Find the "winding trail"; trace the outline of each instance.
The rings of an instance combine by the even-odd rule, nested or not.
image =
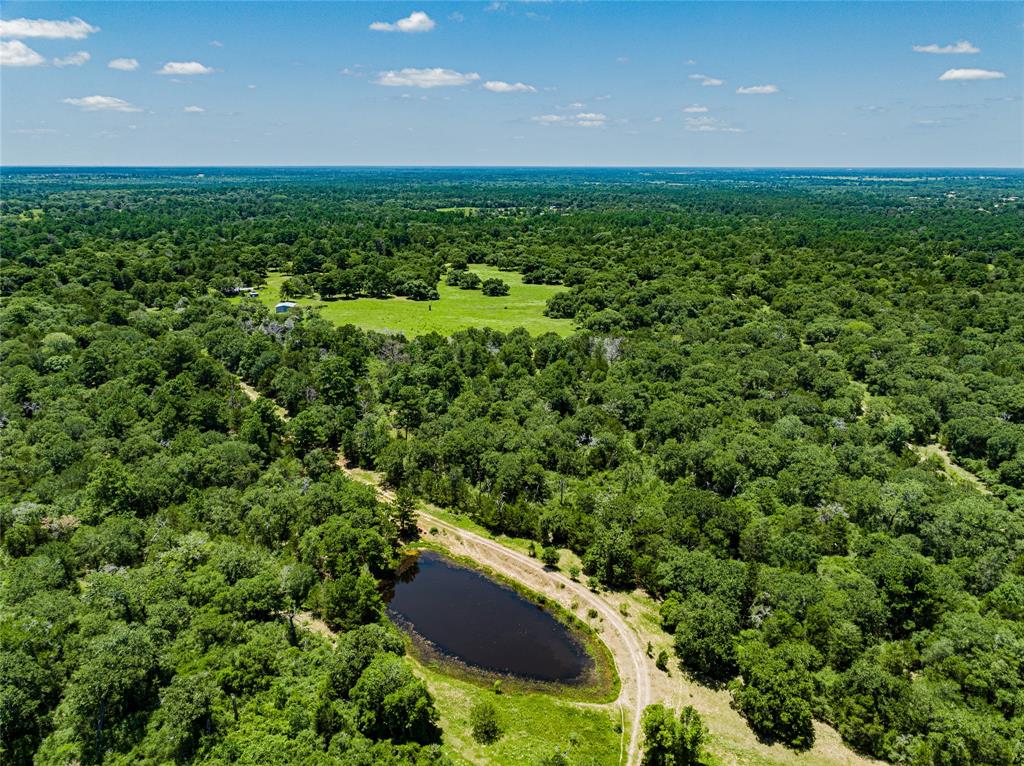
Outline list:
[[[961,482],[973,487],[984,495],[992,495],[991,491],[980,477],[969,471],[955,461],[948,450],[938,443],[919,445],[907,442],[906,447],[918,455],[920,461],[925,461],[932,457],[937,457],[944,467],[944,471],[940,471],[940,475],[944,475],[955,482]]]

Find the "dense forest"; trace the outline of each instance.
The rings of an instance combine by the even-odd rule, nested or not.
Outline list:
[[[397,564],[404,512],[343,475],[336,460],[379,471],[390,486],[468,515],[488,529],[572,549],[595,588],[644,589],[657,598],[683,672],[730,689],[734,705],[757,734],[799,750],[814,743],[813,719],[830,722],[853,749],[908,764],[1021,764],[1024,754],[1024,178],[1020,173],[731,171],[5,171],[2,207],[0,446],[0,725],[5,763],[203,763],[442,764],[435,701],[400,658],[405,644],[384,617],[379,586]],[[462,285],[473,263],[520,272],[528,282],[564,285],[545,312],[576,323],[571,337],[478,329],[412,338],[334,326],[309,309],[274,315],[255,300],[230,298],[238,285],[260,285],[269,271],[288,271],[291,295],[435,298],[439,281]],[[337,632],[335,645],[296,625],[298,613],[315,614]],[[250,402],[240,380],[266,395]]]

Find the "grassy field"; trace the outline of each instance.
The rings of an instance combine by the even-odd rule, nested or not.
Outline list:
[[[444,749],[455,764],[483,764],[532,766],[557,750],[565,753],[573,763],[613,766],[619,763],[621,736],[616,727],[619,722],[616,707],[592,706],[560,700],[544,694],[511,692],[496,694],[491,690],[438,672],[409,658],[416,672],[426,683],[437,702],[444,736]],[[483,699],[495,704],[503,734],[497,742],[490,745],[480,745],[472,737],[469,719],[470,708]]]
[[[395,298],[383,299],[365,298],[325,301],[314,299],[298,299],[299,306],[320,307],[323,317],[339,325],[352,324],[367,330],[399,332],[409,337],[435,332],[445,335],[471,327],[491,327],[504,333],[521,326],[533,335],[553,332],[563,336],[570,335],[574,328],[570,320],[547,318],[543,313],[547,299],[565,288],[559,286],[523,284],[520,274],[485,266],[474,266],[471,270],[484,279],[497,276],[510,286],[510,295],[502,297],[487,297],[479,290],[464,290],[441,283],[438,287],[441,300],[429,302]],[[280,301],[280,285],[287,275],[271,273],[266,284],[260,288],[260,300],[269,307]]]

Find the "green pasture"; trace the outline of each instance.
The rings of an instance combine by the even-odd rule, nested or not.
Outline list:
[[[540,693],[496,693],[491,690],[447,675],[408,658],[417,673],[426,683],[437,704],[444,736],[443,744],[447,755],[459,766],[533,766],[557,751],[566,755],[570,763],[616,766],[620,763],[622,715],[617,705],[588,705],[566,701]],[[469,714],[473,704],[489,700],[496,708],[503,735],[493,744],[480,744],[472,738]]]
[[[523,326],[532,336],[552,332],[564,336],[572,333],[574,324],[569,320],[548,318],[543,314],[547,299],[566,288],[560,286],[524,284],[520,274],[480,265],[470,269],[484,279],[498,277],[510,286],[510,294],[502,297],[487,297],[479,290],[464,290],[439,283],[440,300],[427,302],[394,297],[385,299],[363,298],[324,301],[316,298],[297,299],[299,306],[320,308],[323,317],[339,325],[352,324],[367,330],[401,333],[409,337],[435,332],[445,335],[473,327],[491,327],[504,333]],[[266,284],[259,288],[261,302],[270,307],[280,301],[280,285],[288,275],[271,272]]]

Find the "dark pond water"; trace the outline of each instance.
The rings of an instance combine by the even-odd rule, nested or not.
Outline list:
[[[568,629],[547,612],[508,587],[431,551],[424,551],[403,566],[390,597],[388,612],[393,620],[438,653],[476,669],[541,681],[571,682],[580,679],[590,667],[592,661]]]

